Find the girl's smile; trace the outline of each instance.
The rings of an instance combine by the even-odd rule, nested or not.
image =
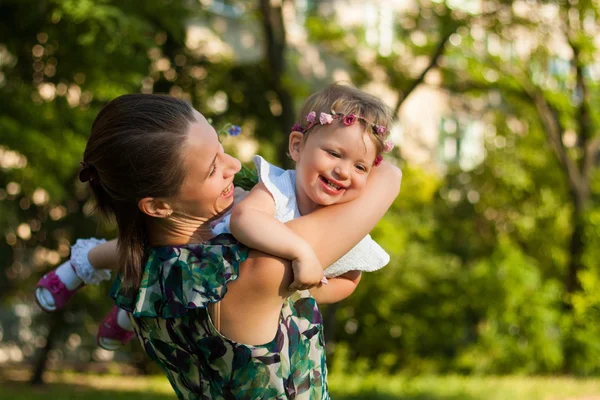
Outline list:
[[[362,125],[357,123],[350,126],[340,124],[323,126],[316,129],[306,138],[299,132],[293,132],[290,136],[290,154],[296,162],[296,191],[300,214],[307,214],[319,206],[325,206],[349,201],[359,196],[365,186],[367,178],[376,156],[376,147],[369,133],[365,133]]]
[[[345,186],[344,186],[338,182],[332,179],[325,178],[324,176],[320,175],[319,174],[319,178],[322,184],[325,191],[330,193],[333,195],[337,195],[341,194],[344,189],[345,191]]]

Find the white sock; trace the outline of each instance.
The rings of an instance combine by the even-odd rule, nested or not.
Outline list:
[[[58,267],[55,271],[59,278],[65,285],[69,290],[73,290],[83,283],[83,282],[75,273],[69,260]]]
[[[67,261],[59,266],[55,271],[55,272],[59,279],[69,290],[73,290],[84,282],[77,276],[72,267],[70,261]],[[38,287],[36,290],[36,296],[43,309],[52,311],[56,309],[56,305],[52,294],[47,288]]]
[[[120,308],[117,314],[117,324],[122,328],[128,331],[132,331],[134,330],[133,326],[129,317],[129,313],[125,310],[121,309]]]

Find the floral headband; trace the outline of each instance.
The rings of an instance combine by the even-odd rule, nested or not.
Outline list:
[[[332,110],[331,114],[321,112],[318,121],[316,119],[316,112],[312,111],[307,115],[306,119],[309,123],[308,127],[304,128],[299,124],[297,123],[293,125],[292,130],[300,132],[304,134],[317,124],[324,125],[330,124],[337,119],[341,119],[345,126],[349,126],[358,120],[362,121],[371,127],[374,134],[384,139],[388,132],[385,126],[372,123],[368,121],[363,117],[352,114],[346,114],[338,113]],[[383,152],[388,153],[392,150],[394,146],[392,142],[386,139],[383,144]],[[375,160],[374,165],[379,166],[383,159],[381,155],[378,155]]]

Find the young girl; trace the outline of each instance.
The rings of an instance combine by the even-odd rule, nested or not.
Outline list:
[[[381,153],[391,150],[391,144],[384,140],[391,123],[391,111],[376,98],[351,87],[331,85],[309,97],[302,106],[300,123],[295,125],[289,139],[289,152],[296,165],[296,170],[285,171],[269,164],[260,157],[254,157],[260,181],[246,198],[235,206],[232,213],[213,223],[213,231],[218,234],[230,231],[240,241],[250,247],[293,261],[294,281],[290,287],[294,289],[305,289],[317,286],[323,277],[323,270],[310,246],[282,223],[321,207],[352,200],[360,195],[370,171],[381,162]],[[85,283],[97,283],[110,277],[109,271],[94,269],[87,256],[90,249],[101,242],[93,239],[77,241],[72,250],[71,260],[42,278],[36,290],[36,298],[42,309],[52,311],[63,308],[77,290]],[[374,271],[389,263],[389,256],[368,235],[343,257],[325,270],[325,277],[354,280],[361,278],[359,271]],[[133,329],[126,312],[114,307],[100,325],[97,342],[101,346],[112,351],[133,338]],[[87,176],[79,176],[84,181]],[[116,246],[110,243],[103,246]]]
[[[361,195],[370,171],[381,162],[381,153],[392,149],[391,142],[385,141],[391,122],[391,114],[387,106],[374,97],[351,87],[334,84],[310,96],[303,105],[300,114],[300,122],[294,126],[289,138],[289,154],[296,163],[296,169],[286,171],[270,164],[258,155],[254,159],[260,181],[243,201],[235,206],[231,214],[218,223],[213,229],[217,233],[231,232],[238,240],[252,248],[293,261],[294,279],[290,289],[307,289],[319,281],[323,270],[309,245],[286,227],[284,223],[321,207],[349,201]],[[389,255],[368,235],[339,260],[324,270],[326,278],[341,276],[350,271],[374,271],[389,263]]]

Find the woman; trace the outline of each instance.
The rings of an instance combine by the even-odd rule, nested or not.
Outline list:
[[[240,168],[240,162],[224,152],[216,133],[203,116],[186,103],[170,97],[154,95],[126,95],[113,100],[97,115],[84,155],[82,178],[89,180],[100,211],[115,218],[119,227],[117,257],[109,242],[90,251],[89,259],[96,269],[111,268],[117,262],[123,274],[115,281],[112,294],[119,306],[132,312],[138,336],[147,354],[162,367],[180,399],[328,399],[325,356],[321,319],[317,304],[338,301],[351,293],[358,280],[332,283],[308,291],[290,292],[288,287],[292,281],[292,269],[289,261],[247,249],[230,235],[213,236],[210,225],[233,205],[233,177]],[[330,265],[348,251],[366,235],[383,215],[399,192],[401,174],[397,168],[385,163],[369,178],[369,193],[375,191],[378,195],[364,196],[346,204],[331,206],[290,222],[288,226],[311,245],[322,265]]]

